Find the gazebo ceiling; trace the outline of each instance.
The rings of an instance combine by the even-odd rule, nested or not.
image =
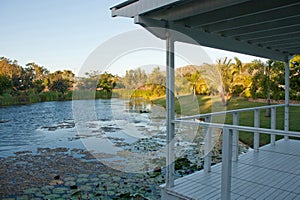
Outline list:
[[[136,23],[141,25],[158,37],[165,39],[165,32],[160,29],[156,29],[156,27],[177,31],[188,36],[201,45],[226,50],[278,60],[287,61],[289,56],[296,54],[300,54],[300,0],[279,0],[275,1],[265,0],[129,0],[111,8],[112,16],[120,16],[134,18]],[[175,34],[172,38],[176,41],[194,43],[190,40]]]

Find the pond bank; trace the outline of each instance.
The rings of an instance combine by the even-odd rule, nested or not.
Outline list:
[[[55,148],[57,149],[40,148],[35,156],[31,151],[15,152],[16,155],[5,158],[0,158],[0,195],[1,199],[76,199],[119,199],[133,197],[136,199],[160,199],[160,194],[159,185],[164,183],[164,174],[160,169],[155,172],[139,173],[136,174],[117,171],[104,165],[99,161],[84,159],[90,156],[89,152],[79,149]]]

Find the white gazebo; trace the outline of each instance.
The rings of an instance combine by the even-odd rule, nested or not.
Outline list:
[[[291,136],[300,137],[300,132],[289,131],[289,111],[296,106],[289,103],[289,62],[293,55],[300,54],[300,0],[279,0],[275,1],[265,0],[129,0],[111,8],[112,17],[118,16],[133,18],[135,23],[139,24],[159,38],[166,40],[167,58],[167,144],[168,148],[167,157],[167,172],[166,183],[162,188],[162,199],[288,199],[300,199],[300,142],[297,140],[287,139]],[[204,46],[282,61],[286,62],[285,75],[285,104],[230,111],[193,116],[175,119],[174,110],[174,42],[180,42],[200,44]],[[208,151],[205,160],[205,170],[193,174],[174,181],[174,128],[176,123],[187,123],[193,125],[219,128],[223,129],[222,163],[210,167],[210,155]],[[239,131],[253,132],[254,138],[254,151],[238,157],[237,146]],[[239,126],[239,112],[254,111],[254,127]],[[233,115],[233,125],[227,125],[209,122],[210,117],[216,115],[225,113]],[[260,128],[260,110],[271,109],[271,129]],[[284,107],[284,130],[276,130],[276,111],[277,107]],[[259,147],[259,133],[271,134],[271,141],[269,145]],[[208,121],[201,123],[189,120],[203,117]],[[194,40],[189,40],[174,33],[169,31],[171,30],[188,36]],[[275,141],[275,135],[283,135],[285,140]]]

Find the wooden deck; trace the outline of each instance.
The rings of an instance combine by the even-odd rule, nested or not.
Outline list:
[[[232,176],[231,199],[271,199],[269,200],[278,199],[280,200],[285,199],[300,199],[300,140],[278,140],[275,146],[267,145],[260,148],[259,152],[252,151],[240,156],[238,162],[233,162],[232,167]],[[212,171],[206,174],[203,170],[176,180],[174,188],[171,190],[162,189],[162,199],[180,199],[199,199],[207,200],[220,199],[221,195],[221,164],[217,164],[212,167]]]

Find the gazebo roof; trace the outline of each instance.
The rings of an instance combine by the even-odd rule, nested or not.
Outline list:
[[[165,39],[165,32],[153,27],[166,28],[177,31],[190,37],[196,42],[204,46],[236,52],[261,57],[284,61],[287,61],[289,57],[295,54],[300,54],[300,0],[279,0],[275,1],[265,0],[129,0],[111,8],[112,16],[120,16],[134,18],[136,24],[140,24],[159,38]],[[175,34],[172,38],[176,41],[192,43],[192,41]]]

